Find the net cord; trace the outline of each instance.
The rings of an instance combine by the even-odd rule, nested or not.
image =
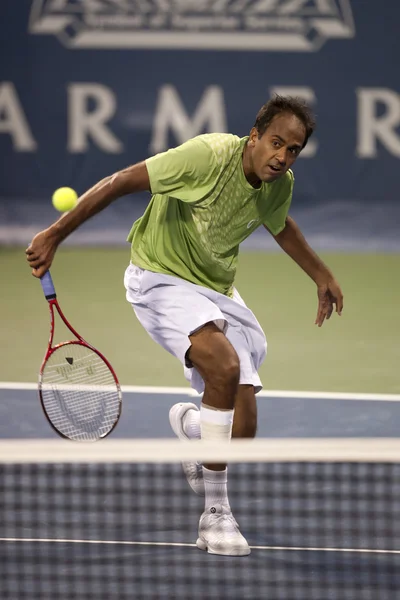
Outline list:
[[[183,441],[157,438],[158,439],[109,439],[96,443],[80,443],[63,440],[18,440],[12,439],[0,441],[0,464],[47,463],[176,463],[183,461],[213,462],[217,456],[219,462],[237,463],[266,462],[377,462],[400,463],[400,438],[309,438],[295,439],[291,438],[244,440],[232,440],[228,442]]]

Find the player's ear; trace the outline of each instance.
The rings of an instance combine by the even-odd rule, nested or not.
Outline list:
[[[253,127],[250,132],[249,136],[248,145],[252,147],[254,147],[257,139],[258,139],[258,132],[256,128],[254,127]]]

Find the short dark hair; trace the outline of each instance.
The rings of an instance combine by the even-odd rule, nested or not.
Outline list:
[[[284,113],[290,113],[296,116],[304,125],[306,132],[306,136],[303,148],[305,147],[316,126],[314,114],[308,105],[301,99],[297,97],[275,95],[275,96],[262,106],[257,115],[254,126],[257,130],[261,138],[267,129],[276,115]]]

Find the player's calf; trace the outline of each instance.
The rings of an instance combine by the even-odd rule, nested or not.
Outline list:
[[[255,393],[253,385],[239,385],[237,394],[235,400],[235,407],[232,434],[232,438],[254,438],[257,430],[257,406]]]

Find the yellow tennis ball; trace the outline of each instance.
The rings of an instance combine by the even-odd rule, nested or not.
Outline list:
[[[70,210],[76,206],[78,197],[77,193],[72,188],[66,187],[61,187],[56,190],[53,194],[52,198],[52,202],[55,209],[61,212],[66,212]]]

